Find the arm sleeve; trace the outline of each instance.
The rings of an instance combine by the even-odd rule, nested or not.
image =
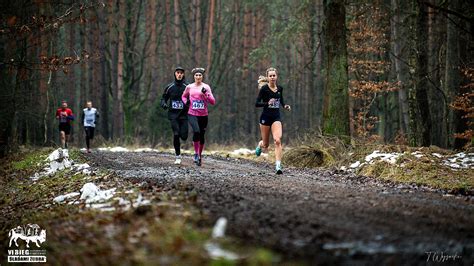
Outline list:
[[[255,106],[258,107],[263,107],[268,105],[268,102],[264,102],[263,99],[264,94],[263,92],[263,88],[259,90],[259,92],[258,97],[257,97]]]
[[[208,92],[206,92],[206,95],[208,103],[212,104],[210,105],[215,105],[216,101],[212,93],[212,91],[210,87],[206,88],[208,89]]]
[[[75,117],[72,111],[72,110],[69,109],[68,114],[68,119],[72,121],[74,121]]]
[[[95,116],[96,122],[97,122],[100,116],[100,114],[98,110],[96,110],[96,112]]]
[[[183,93],[181,98],[184,104],[186,104],[188,100],[189,92],[189,88],[188,85]]]
[[[85,116],[84,110],[83,112],[82,110],[81,117],[81,123],[84,124]]]

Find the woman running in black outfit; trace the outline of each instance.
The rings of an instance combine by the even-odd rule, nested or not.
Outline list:
[[[276,68],[270,68],[266,70],[266,75],[268,80],[268,84],[263,86],[260,90],[256,102],[256,107],[264,107],[260,119],[260,128],[262,139],[259,143],[256,149],[256,155],[260,156],[262,149],[267,149],[269,145],[269,136],[271,131],[275,146],[276,168],[276,174],[282,174],[281,160],[282,154],[282,146],[281,142],[282,132],[282,126],[280,114],[280,106],[290,111],[291,109],[290,105],[285,105],[283,95],[283,89],[281,86],[277,86],[276,82],[278,77]]]

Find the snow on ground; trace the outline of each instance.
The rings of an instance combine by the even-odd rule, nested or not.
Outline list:
[[[76,197],[80,195],[80,193],[78,192],[73,192],[71,193],[70,193],[63,195],[58,196],[53,199],[54,202],[59,203],[63,202],[64,200]]]
[[[114,188],[106,190],[101,190],[94,184],[89,182],[89,183],[84,184],[80,191],[82,192],[80,199],[85,201],[85,203],[94,203],[104,201],[106,201],[113,197],[113,196],[115,192],[116,188]]]
[[[403,155],[411,155],[418,159],[429,155],[420,151],[399,153],[395,152],[389,153],[382,153],[378,150],[375,150],[364,158],[365,162],[357,161],[352,163],[348,166],[343,166],[340,168],[341,170],[356,169],[361,167],[367,164],[373,164],[379,161],[383,161],[387,162],[391,164],[396,164],[398,158]],[[445,156],[438,153],[431,153],[431,155],[438,158],[442,160],[442,164],[448,166],[454,170],[459,169],[474,169],[474,153],[466,153],[462,152],[453,155],[449,155]],[[403,167],[404,163],[399,166]]]
[[[254,152],[256,151],[245,148],[239,148],[241,149],[237,149],[231,152],[230,154],[233,155],[237,156],[242,155],[252,155],[256,153]]]
[[[446,157],[443,161],[444,164],[454,169],[474,169],[474,153],[469,153],[467,154],[463,152]]]
[[[66,169],[70,168],[77,173],[91,174],[90,166],[87,164],[79,164],[75,165],[73,161],[69,159],[68,149],[64,149],[58,148],[51,153],[45,160],[46,161],[46,165],[41,172],[35,174],[30,178],[35,181],[44,176],[49,176],[53,175],[57,172]]]
[[[114,197],[117,193],[116,188],[113,188],[105,190],[101,190],[98,186],[93,183],[89,182],[89,183],[84,184],[80,191],[82,193],[74,192],[63,195],[57,196],[52,200],[56,203],[78,204],[82,202],[86,203],[86,207],[96,209],[103,211],[115,211],[118,204],[118,208],[124,211],[128,210],[132,207],[136,208],[143,205],[147,205],[151,204],[151,200],[145,199],[141,193],[138,194],[136,199],[131,200],[127,200],[121,197]],[[124,192],[125,194],[129,194],[133,193],[133,190],[129,190]],[[76,197],[80,195],[80,199]],[[113,203],[117,202],[117,204]]]
[[[215,259],[219,258],[223,258],[229,260],[236,260],[240,257],[235,253],[231,252],[224,249],[215,241],[216,239],[224,237],[227,223],[227,219],[223,217],[222,217],[217,220],[217,221],[212,231],[212,239],[208,242],[205,244],[205,248],[207,251],[210,257]]]

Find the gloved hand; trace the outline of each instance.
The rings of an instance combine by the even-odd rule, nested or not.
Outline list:
[[[202,87],[201,92],[205,94],[207,91],[208,90],[204,87]]]
[[[166,110],[170,107],[169,106],[164,99],[161,99],[161,101],[160,106],[165,110]]]

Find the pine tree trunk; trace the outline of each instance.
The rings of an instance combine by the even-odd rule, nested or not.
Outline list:
[[[324,0],[324,10],[326,21],[324,29],[326,58],[325,59],[326,78],[324,94],[323,113],[323,133],[332,135],[345,136],[349,136],[349,112],[348,79],[347,46],[346,37],[345,14],[344,0],[328,1]]]
[[[175,44],[176,64],[182,64],[181,59],[181,42],[180,37],[181,39],[180,26],[180,19],[181,13],[179,7],[179,0],[174,0],[174,31],[175,37],[174,35]],[[155,18],[154,15],[153,18]]]
[[[117,59],[117,84],[116,91],[114,95],[114,110],[113,114],[114,118],[114,137],[117,139],[122,139],[124,135],[124,119],[123,100],[124,82],[123,78],[124,64],[124,57],[125,35],[125,0],[119,0],[118,22],[119,22],[118,26]]]
[[[428,23],[429,27],[428,36],[428,53],[429,57],[428,64],[429,91],[430,109],[432,120],[437,122],[432,124],[432,129],[431,134],[432,144],[445,148],[447,147],[447,142],[446,126],[447,128],[446,113],[447,105],[441,85],[440,78],[441,80],[441,73],[440,50],[444,43],[444,34],[443,25],[446,25],[446,21],[442,21],[442,15],[438,13],[438,11],[432,8],[428,8]],[[434,5],[438,4],[439,0],[431,0],[430,2]]]
[[[409,85],[409,76],[408,78],[409,71],[407,63],[408,62],[406,52],[407,47],[406,36],[406,15],[401,15],[401,11],[407,8],[401,5],[402,0],[391,0],[391,6],[393,15],[393,19],[391,21],[392,49],[394,54],[394,58],[397,80],[400,84],[400,87],[398,91],[398,98],[400,122],[399,126],[402,134],[409,135],[411,134],[409,125],[410,121],[409,114],[409,109],[407,92]]]
[[[212,53],[212,43],[214,26],[215,6],[215,0],[210,0],[210,12],[209,16],[210,16],[208,35],[207,49],[207,62],[206,67],[208,70],[208,72],[211,65]]]
[[[416,60],[416,99],[421,118],[421,145],[426,147],[431,145],[431,130],[432,124],[427,91],[428,87],[428,54],[427,50],[428,38],[428,26],[427,7],[423,3],[417,2],[416,33],[416,47],[417,51]]]
[[[107,64],[107,48],[106,41],[110,36],[110,29],[107,25],[106,17],[107,13],[105,8],[97,10],[98,24],[98,28],[99,36],[98,41],[100,57],[100,62],[99,60],[100,68],[99,84],[100,98],[100,103],[98,100],[97,102],[100,115],[99,125],[100,129],[97,133],[100,133],[107,141],[110,137],[109,128],[109,88],[108,84],[111,84],[107,78],[107,73],[110,72],[110,64]]]

